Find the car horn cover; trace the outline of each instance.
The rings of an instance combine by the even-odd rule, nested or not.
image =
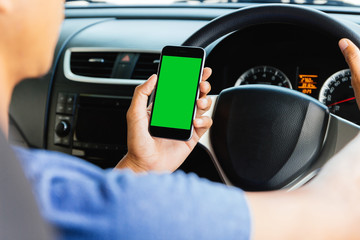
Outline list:
[[[248,85],[226,89],[221,92],[216,103],[213,119],[214,123],[210,134],[214,150],[222,168],[231,182],[235,185],[249,191],[270,190],[281,188],[291,182],[313,164],[321,151],[326,133],[329,117],[329,109],[316,100],[301,93],[284,88],[274,86],[254,85]]]

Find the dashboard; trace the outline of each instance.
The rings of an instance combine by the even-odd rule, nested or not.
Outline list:
[[[147,77],[156,72],[161,49],[166,45],[180,45],[195,32],[217,17],[249,5],[235,4],[227,7],[211,5],[204,7],[179,5],[175,6],[110,6],[68,7],[55,53],[53,66],[49,73],[42,78],[26,80],[17,86],[13,95],[10,111],[10,141],[15,144],[63,152],[83,158],[103,168],[113,167],[126,152],[126,113],[135,87],[145,81]],[[351,79],[345,62],[334,38],[304,27],[288,24],[271,23],[253,26],[231,33],[209,45],[206,49],[208,55],[205,65],[214,69],[210,81],[212,88],[211,95],[217,95],[224,89],[235,86],[247,84],[269,84],[290,88],[317,99],[329,107],[330,111],[356,124],[360,124],[360,117],[351,87]],[[199,144],[181,167],[185,172],[194,172],[213,181],[222,181],[206,149]],[[337,18],[354,23],[360,22],[357,9],[334,7],[320,9]]]

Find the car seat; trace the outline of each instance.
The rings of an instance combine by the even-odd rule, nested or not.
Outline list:
[[[0,162],[0,240],[20,240],[24,239],[29,240],[43,240],[53,239],[51,230],[44,220],[41,216],[30,184],[25,177],[22,167],[4,136],[2,132],[0,132],[0,151],[1,155]]]

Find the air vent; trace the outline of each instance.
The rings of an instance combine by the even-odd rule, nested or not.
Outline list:
[[[86,83],[105,84],[134,85],[142,84],[149,76],[157,72],[158,65],[159,63],[160,53],[156,51],[147,51],[141,52],[137,50],[119,49],[83,48],[68,48],[64,55],[64,75],[68,80]]]
[[[72,73],[77,75],[91,77],[106,78],[110,78],[112,73],[115,61],[117,57],[118,53],[114,52],[71,52],[71,58],[70,65]]]
[[[158,72],[157,71],[160,57],[160,54],[150,53],[141,53],[136,64],[131,78],[134,79],[146,79],[153,74]]]

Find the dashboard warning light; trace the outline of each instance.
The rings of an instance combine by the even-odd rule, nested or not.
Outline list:
[[[121,60],[121,62],[130,62],[130,57],[127,53]]]

